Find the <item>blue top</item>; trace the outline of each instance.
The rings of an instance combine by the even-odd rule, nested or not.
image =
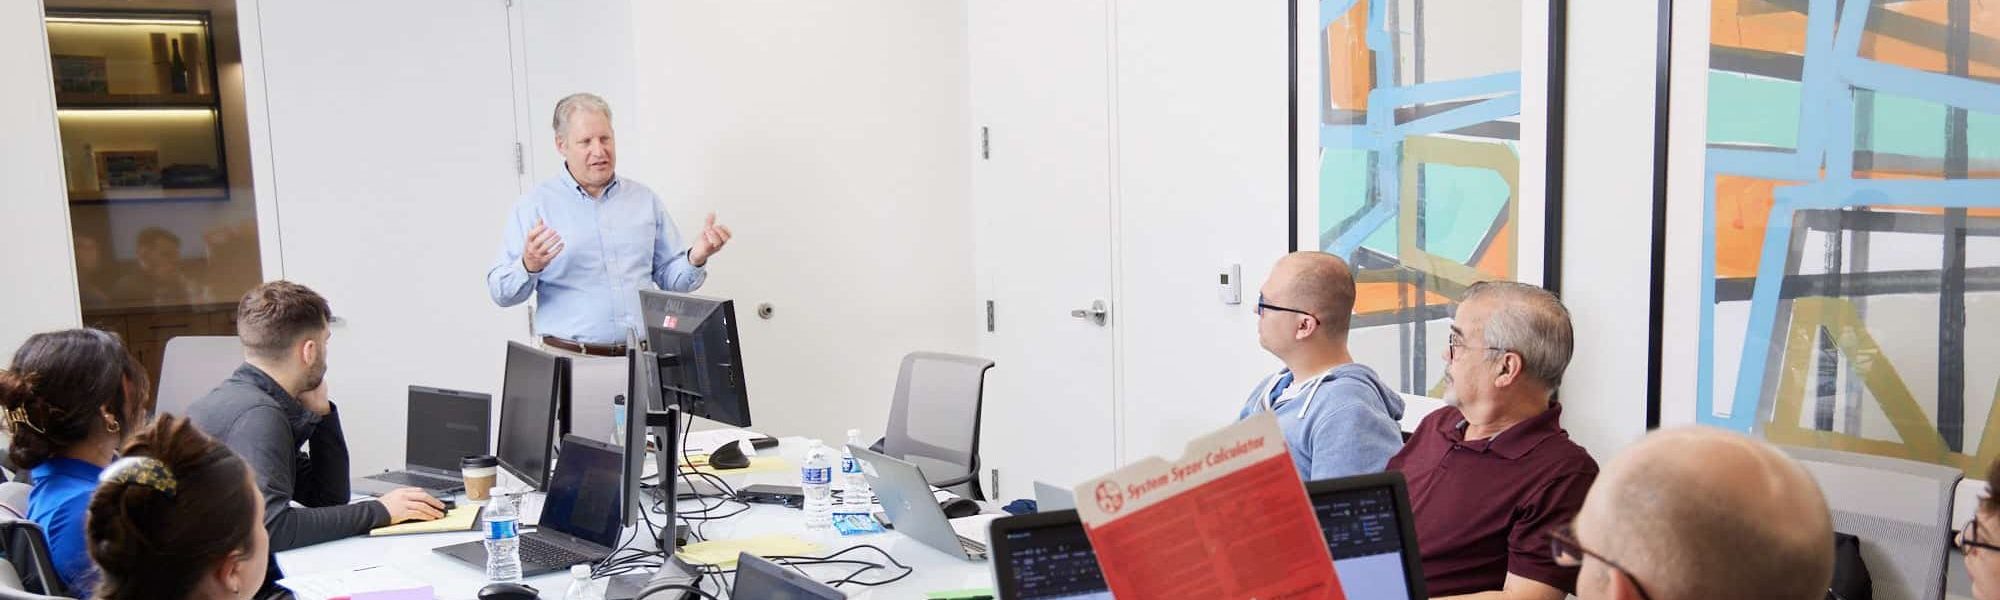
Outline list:
[[[1303,482],[1380,472],[1403,445],[1398,421],[1404,413],[1404,400],[1367,366],[1351,362],[1328,371],[1315,382],[1307,382],[1299,394],[1284,394],[1295,378],[1287,368],[1261,382],[1239,413],[1239,421],[1267,408],[1276,414],[1291,456]]]
[[[595,344],[625,343],[629,331],[642,326],[638,290],[651,288],[687,293],[699,288],[705,279],[706,270],[692,265],[678,230],[656,195],[640,183],[615,177],[598,199],[588,196],[565,168],[562,175],[540,183],[516,201],[505,227],[499,254],[486,276],[492,301],[503,307],[516,305],[539,293],[534,319],[535,333]],[[563,248],[540,273],[528,273],[522,263],[524,240],[540,218],[563,239]]]
[[[54,567],[73,596],[89,597],[97,579],[97,572],[88,554],[85,532],[88,506],[103,468],[91,463],[66,457],[55,457],[31,469],[33,484],[29,498],[29,519],[44,529]]]

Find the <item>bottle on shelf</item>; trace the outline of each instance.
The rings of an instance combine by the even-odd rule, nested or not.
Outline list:
[[[822,530],[832,528],[832,515],[831,482],[833,468],[829,450],[821,441],[813,440],[801,469],[801,487],[805,497],[803,509],[806,515],[806,524],[809,529]]]
[[[848,429],[847,434],[847,443],[841,447],[842,454],[841,471],[845,486],[842,496],[842,513],[854,513],[867,514],[872,512],[873,494],[859,463],[848,446],[863,446],[859,429]]]
[[[180,94],[189,93],[189,72],[181,50],[181,44],[178,38],[171,41],[171,52],[169,78],[170,89],[173,93]]]

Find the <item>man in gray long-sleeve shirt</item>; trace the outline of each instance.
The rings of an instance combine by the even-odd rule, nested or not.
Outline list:
[[[238,308],[238,327],[247,361],[226,381],[191,406],[189,417],[202,431],[222,441],[251,466],[266,503],[266,523],[273,553],[365,533],[370,529],[402,521],[441,518],[443,505],[417,488],[398,489],[376,500],[350,504],[348,453],[337,409],[328,398],[324,380],[331,314],[324,298],[302,285],[276,280],[246,293]]]

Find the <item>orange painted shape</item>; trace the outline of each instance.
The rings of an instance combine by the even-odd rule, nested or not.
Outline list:
[[[1516,224],[1512,222],[1504,223],[1474,267],[1481,273],[1499,280],[1515,280],[1512,270],[1513,262],[1509,259],[1514,256],[1515,250],[1513,246]]]
[[[1365,110],[1371,86],[1371,54],[1366,45],[1366,28],[1368,21],[1368,5],[1371,0],[1360,0],[1341,18],[1329,24],[1326,33],[1325,65],[1328,85],[1328,100],[1334,109]]]
[[[1777,7],[1764,0],[1714,0],[1711,12],[1711,45],[1739,48],[1804,56],[1807,18],[1804,14]]]
[[[1415,286],[1393,282],[1359,282],[1356,289],[1357,295],[1354,313],[1358,315],[1364,314],[1394,312],[1405,307],[1400,299],[1415,296]],[[1427,291],[1424,296],[1427,305],[1442,305],[1450,303],[1452,299],[1432,291]]]
[[[1774,203],[1774,189],[1780,185],[1793,185],[1787,182],[1728,175],[1716,175],[1716,201],[1715,228],[1716,258],[1715,271],[1718,278],[1750,277],[1756,275],[1770,212]]]

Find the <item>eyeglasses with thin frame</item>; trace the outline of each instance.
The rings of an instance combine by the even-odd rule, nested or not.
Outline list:
[[[1551,545],[1555,560],[1558,565],[1568,568],[1580,567],[1584,557],[1594,558],[1620,573],[1638,592],[1642,600],[1650,600],[1650,597],[1637,579],[1627,569],[1597,553],[1583,547],[1576,539],[1572,523],[1560,527],[1550,532]]]
[[[1298,309],[1279,306],[1268,303],[1263,295],[1259,294],[1255,310],[1257,315],[1262,316],[1264,311],[1268,310],[1293,313],[1316,318],[1318,318],[1310,312]]]
[[[1464,351],[1473,350],[1478,350],[1503,353],[1513,351],[1507,348],[1493,347],[1477,347],[1466,344],[1464,338],[1455,332],[1448,335],[1447,353],[1446,357],[1448,362],[1455,361]]]
[[[1959,531],[1958,535],[1953,538],[1953,545],[1962,553],[1969,554],[1971,548],[1976,548],[2000,553],[2000,546],[1990,544],[1979,541],[1978,530],[1978,522],[1976,518],[1967,522]]]

